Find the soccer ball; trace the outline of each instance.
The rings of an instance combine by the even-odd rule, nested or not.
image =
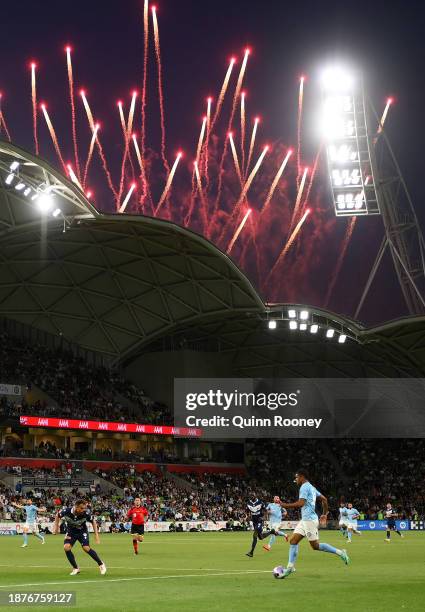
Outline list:
[[[282,579],[285,569],[283,566],[278,566],[273,569],[273,574],[276,579]]]

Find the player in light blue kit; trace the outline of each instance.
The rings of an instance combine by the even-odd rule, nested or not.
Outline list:
[[[319,543],[319,536],[318,532],[319,522],[319,518],[315,509],[316,501],[320,500],[322,504],[322,514],[320,517],[320,523],[322,527],[326,526],[328,511],[328,503],[326,498],[309,482],[306,470],[298,470],[295,476],[295,482],[300,486],[299,497],[298,501],[291,503],[280,502],[282,507],[286,509],[291,508],[300,508],[301,512],[301,519],[294,531],[290,539],[289,561],[286,569],[280,568],[278,575],[274,572],[276,577],[281,578],[285,578],[295,571],[295,563],[298,555],[299,543],[306,536],[311,546],[315,550],[325,552],[337,555],[347,566],[349,562],[349,558],[345,550],[338,549],[326,543]]]
[[[347,526],[348,522],[347,513],[347,508],[345,502],[341,501],[339,509],[339,526],[343,537],[347,537]]]
[[[352,536],[353,532],[361,536],[361,532],[357,529],[358,525],[357,521],[360,516],[358,510],[353,507],[352,503],[348,503],[346,510],[347,524],[347,534],[348,542],[351,543],[352,541]]]
[[[40,513],[47,511],[45,508],[39,508],[32,503],[32,499],[23,500],[24,503],[22,504],[13,503],[12,505],[17,508],[25,510],[26,520],[23,529],[23,536],[24,542],[22,546],[24,548],[28,546],[28,533],[31,533],[40,540],[43,545],[46,542],[43,536],[38,532],[37,525],[37,515],[40,511]]]
[[[272,503],[269,503],[266,508],[268,515],[268,519],[270,524],[270,528],[276,532],[270,536],[269,543],[262,546],[266,551],[270,551],[272,546],[276,540],[276,536],[280,536],[284,537],[286,541],[288,541],[288,537],[285,532],[281,528],[282,518],[287,515],[287,511],[281,507],[279,502],[280,500],[278,496],[275,496]]]

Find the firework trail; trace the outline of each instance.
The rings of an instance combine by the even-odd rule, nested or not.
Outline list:
[[[347,227],[346,233],[343,240],[342,246],[338,260],[330,281],[327,292],[324,304],[324,307],[327,308],[338,278],[351,239],[355,226],[357,220],[357,216],[353,216],[350,221]]]
[[[196,193],[196,170],[198,167],[202,150],[204,137],[206,128],[208,121],[208,117],[204,116],[199,136],[198,141],[195,160],[194,164],[194,168],[192,174],[191,188],[190,205],[189,212],[185,219],[185,226],[190,222],[191,214],[193,210],[194,204],[194,200]]]
[[[70,177],[71,181],[79,187],[81,191],[84,191],[82,186],[72,167],[71,164],[68,164],[67,167],[68,173]]]
[[[267,285],[273,274],[280,265],[291,247],[300,230],[306,219],[310,213],[310,209],[307,209],[294,229],[291,235],[272,268],[270,272],[265,281],[265,285]]]
[[[4,130],[9,141],[11,141],[11,136],[4,117],[1,106],[2,98],[2,93],[0,93],[0,132],[1,134],[2,125]]]
[[[132,96],[127,123],[126,123],[124,114],[122,100],[118,101],[118,105],[121,125],[123,133],[124,143],[124,150],[122,158],[119,189],[118,194],[118,200],[120,203],[124,187],[125,171],[126,162],[129,157],[129,146],[133,125],[137,92],[133,90]]]
[[[146,199],[150,199],[150,193],[147,182],[144,164],[140,149],[138,143],[136,134],[132,134],[132,139],[133,143],[140,169],[141,174],[140,175],[142,182],[143,188],[143,192],[140,201],[143,207],[145,205]],[[152,202],[150,202],[152,207],[152,212],[154,215],[154,207]]]
[[[248,218],[252,212],[252,209],[249,208],[243,218],[235,233],[230,242],[225,253],[230,254],[231,251],[234,245],[242,230],[245,225]]]
[[[208,175],[209,153],[209,144],[211,129],[211,112],[212,98],[208,97],[207,101],[206,132],[206,139],[204,149],[205,158],[204,169],[204,174],[207,180],[207,190],[208,188]]]
[[[98,134],[97,134],[96,138],[96,142],[99,154],[105,174],[107,179],[108,185],[114,196],[118,203],[118,193],[115,188],[113,184],[112,177],[108,167],[106,159]],[[84,89],[80,93],[88,120],[89,125],[93,133],[96,129],[92,112],[90,107]]]
[[[284,171],[286,167],[290,157],[292,154],[292,150],[288,150],[288,151],[284,159],[273,180],[268,193],[260,214],[262,215],[265,211],[269,205],[271,201],[278,184]]]
[[[38,157],[39,153],[38,130],[37,98],[36,75],[36,70],[37,66],[35,62],[32,62],[30,66],[31,70],[31,94],[32,104],[33,126],[33,135],[35,148],[35,152]]]
[[[241,164],[243,173],[245,174],[245,144],[246,122],[245,97],[246,95],[244,91],[241,94],[240,112],[241,134]]]
[[[144,0],[144,9],[143,13],[144,29],[144,45],[143,68],[143,79],[141,108],[142,112],[141,143],[141,150],[142,160],[144,161],[145,157],[146,121],[147,76],[148,70],[148,61],[149,39],[149,0]],[[144,187],[144,194],[145,192],[145,185]]]
[[[168,176],[166,184],[157,206],[155,210],[155,216],[157,216],[159,211],[167,196],[170,190],[175,173],[180,160],[182,156],[182,152],[179,152],[173,165]]]
[[[247,180],[243,186],[240,196],[221,233],[219,240],[224,236],[227,230],[229,225],[238,213],[240,208],[245,200],[245,199],[253,181],[269,149],[270,148],[266,145],[263,150],[256,163]]]
[[[130,199],[132,194],[136,187],[136,183],[132,183],[130,188],[125,198],[120,206],[118,210],[119,213],[123,213],[125,210]]]
[[[243,180],[241,172],[241,169],[233,137],[233,133],[231,131],[228,135],[230,143],[233,158],[236,172],[240,182],[242,189],[243,187]]]
[[[85,189],[86,185],[88,172],[91,161],[93,156],[94,148],[96,142],[98,130],[100,129],[100,125],[96,124],[92,133],[92,137],[90,143],[88,153],[84,170],[83,181],[83,188]]]
[[[72,135],[74,151],[74,156],[77,175],[81,182],[81,177],[77,138],[76,121],[75,105],[74,84],[72,64],[71,55],[71,47],[67,46],[66,48],[67,68],[69,87],[70,102],[71,106],[72,130]]]
[[[372,144],[376,144],[377,141],[379,136],[382,132],[390,107],[393,103],[393,99],[392,98],[388,98],[382,115],[380,119],[378,129],[375,137]]]
[[[298,108],[297,131],[297,179],[296,177],[297,185],[298,189],[300,184],[301,166],[301,156],[302,124],[303,105],[304,87],[304,83],[305,77],[301,75],[299,89]]]
[[[247,159],[246,168],[245,167],[246,174],[248,173],[252,157],[255,145],[256,136],[259,122],[260,121],[259,117],[256,117],[254,121],[251,137],[248,155]]]
[[[213,130],[216,122],[218,120],[225,97],[228,87],[232,72],[236,59],[232,57],[229,64],[218,98],[215,112],[212,120],[210,129]]]
[[[201,212],[204,224],[204,228],[207,228],[208,223],[207,212],[207,203],[205,200],[203,192],[201,178],[199,170],[198,164],[195,160],[194,164],[194,168],[199,192],[201,203]]]
[[[234,117],[236,110],[237,102],[239,98],[250,52],[248,48],[245,51],[244,57],[239,74],[233,99],[232,108],[227,128],[227,132],[230,132],[232,127]],[[227,153],[228,141],[226,138],[224,145],[224,147],[219,166],[218,175],[218,180],[217,195],[215,203],[214,212],[217,212],[221,196],[223,176],[224,163]]]
[[[304,170],[301,181],[299,186],[297,195],[292,215],[290,225],[289,232],[291,232],[295,222],[300,206],[304,189],[309,168],[307,166]]]
[[[58,141],[57,136],[47,110],[46,105],[43,103],[41,107],[52,141],[56,152],[62,166],[66,175],[67,171],[67,167],[64,161],[59,145]]]
[[[152,12],[154,36],[158,75],[158,91],[160,111],[161,135],[161,155],[164,167],[169,175],[170,169],[166,156],[165,120],[164,101],[162,81],[162,65],[160,47],[159,31],[156,13],[156,6],[151,7]]]

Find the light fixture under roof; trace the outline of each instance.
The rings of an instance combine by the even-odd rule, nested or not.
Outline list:
[[[289,322],[289,326],[290,330],[296,330],[298,329],[298,325],[297,321],[292,320]]]
[[[326,337],[329,338],[333,338],[335,333],[335,330],[331,328],[329,328],[326,333]]]

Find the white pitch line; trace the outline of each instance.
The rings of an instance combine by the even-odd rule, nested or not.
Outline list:
[[[179,578],[185,578],[202,577],[206,578],[213,577],[221,577],[231,575],[250,575],[254,573],[272,573],[268,570],[246,570],[244,571],[219,573],[211,574],[200,574],[156,576],[108,579],[86,580],[71,580],[56,582],[28,583],[18,584],[0,585],[1,589],[9,588],[9,589],[29,587],[45,587],[54,586],[86,584],[90,583],[103,584],[114,582],[122,582],[148,580],[174,579]]]
[[[108,569],[118,569],[140,571],[152,570],[159,571],[194,571],[223,572],[230,573],[235,570],[228,570],[221,568],[186,568],[164,567],[156,567],[140,566],[136,567],[116,566],[107,565]],[[47,569],[57,569],[58,565],[15,565],[14,563],[13,568],[32,569],[36,568]],[[91,569],[95,566],[91,565],[80,565],[80,569]],[[11,567],[10,564],[0,564],[0,567]],[[257,572],[257,570],[245,570],[247,573],[252,572]]]

